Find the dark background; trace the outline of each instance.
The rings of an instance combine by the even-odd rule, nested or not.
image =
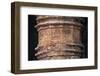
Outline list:
[[[30,15],[28,15],[28,60],[37,60],[36,56],[35,58],[35,54],[36,50],[35,52],[35,47],[37,46],[38,42],[38,33],[35,27],[34,27],[36,24],[36,16]]]
[[[81,31],[81,39],[82,43],[84,46],[84,54],[80,57],[83,58],[88,58],[88,18],[86,17],[84,17],[84,22],[81,22],[84,26]]]
[[[28,59],[29,61],[33,60],[37,60],[36,56],[35,58],[35,52],[36,54],[35,48],[37,47],[38,41],[38,33],[35,27],[34,27],[36,24],[36,16],[34,15],[28,15]],[[86,21],[82,22],[81,22],[84,26],[81,31],[81,39],[82,43],[84,46],[84,54],[80,57],[83,58],[88,58],[88,47],[87,49],[88,45],[88,24],[87,26],[88,22],[88,18],[85,18],[84,16],[84,20]]]

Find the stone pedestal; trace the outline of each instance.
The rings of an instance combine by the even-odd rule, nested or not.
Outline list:
[[[37,16],[37,25],[35,27],[37,28],[38,32],[38,42],[39,42],[37,47],[34,49],[38,52],[34,55],[36,55],[37,59],[41,60],[58,59],[71,59],[80,58],[81,54],[83,53],[84,47],[82,44],[81,39],[80,31],[83,26],[81,22],[82,21],[84,20],[81,18],[76,17],[72,17],[56,16]]]

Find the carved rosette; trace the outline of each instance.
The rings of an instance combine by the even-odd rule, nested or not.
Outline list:
[[[71,59],[80,58],[81,54],[82,55],[84,48],[83,44],[82,46],[81,38],[80,33],[81,35],[81,29],[83,26],[81,22],[85,20],[83,18],[73,17],[57,16],[37,16],[37,25],[35,27],[37,28],[38,32],[38,44],[36,48],[35,49],[37,53],[35,54],[37,58],[37,59],[41,60],[56,59]]]

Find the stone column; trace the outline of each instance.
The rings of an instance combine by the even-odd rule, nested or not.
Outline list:
[[[81,23],[81,21],[84,19],[77,17],[73,17],[57,16],[37,16],[37,25],[35,27],[37,28],[38,32],[38,42],[39,42],[37,47],[34,49],[38,52],[34,55],[36,55],[37,59],[42,60],[57,59],[71,59],[80,58],[81,55],[84,49],[84,45],[83,47],[81,40],[81,34],[80,36],[81,32],[80,31],[83,26]]]

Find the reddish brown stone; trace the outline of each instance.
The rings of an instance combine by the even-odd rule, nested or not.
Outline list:
[[[39,39],[37,40],[39,41],[38,45],[36,49],[37,53],[36,54],[37,58],[41,60],[42,59],[67,59],[76,58],[80,58],[81,55],[83,50],[83,46],[81,42],[81,38],[80,33],[81,35],[80,31],[83,26],[80,22],[80,21],[84,19],[80,18],[70,17],[58,16],[37,16],[37,25],[35,27],[37,28],[38,32]]]

